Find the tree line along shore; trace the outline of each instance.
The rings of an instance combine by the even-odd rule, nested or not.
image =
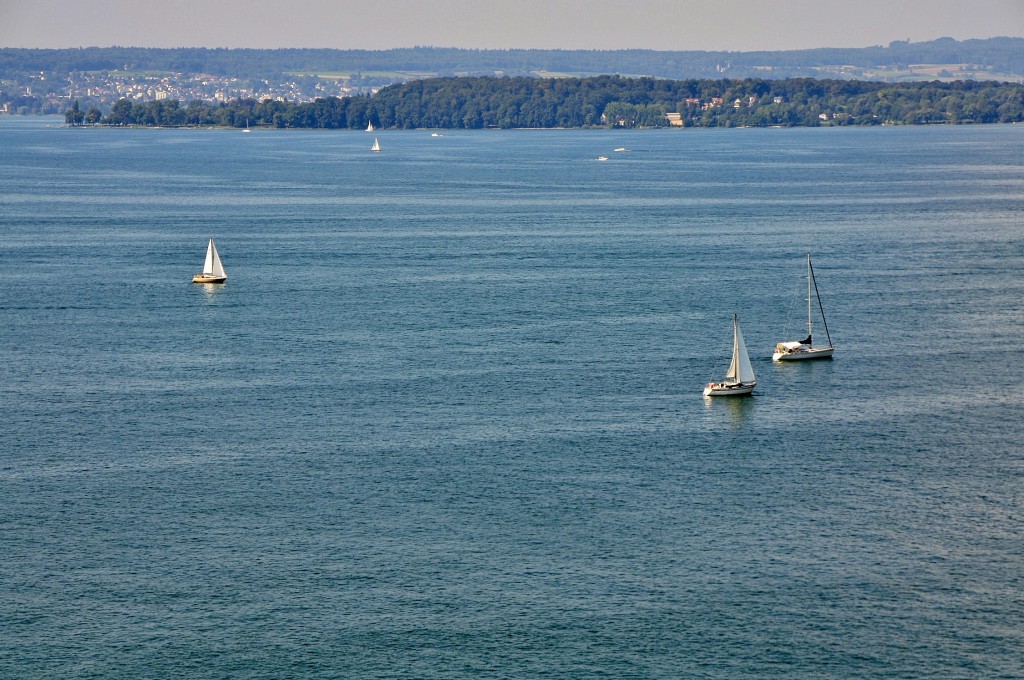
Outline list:
[[[305,104],[274,99],[239,99],[227,102],[192,101],[184,105],[173,99],[146,101],[117,100],[107,113],[93,107],[83,111],[76,101],[64,116],[68,125],[148,126],[178,127],[199,126],[345,129],[424,129],[652,127],[785,127],[838,125],[1018,123],[1024,120],[1024,84],[992,81],[918,82],[892,83],[801,78],[787,79],[722,79],[678,80],[603,76],[587,78],[449,77],[416,80],[383,88],[373,94],[344,97],[324,97]]]

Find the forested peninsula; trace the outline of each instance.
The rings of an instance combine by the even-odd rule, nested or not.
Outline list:
[[[385,129],[583,128],[592,127],[738,127],[911,124],[959,124],[1012,123],[1024,121],[1024,84],[982,81],[884,83],[871,81],[796,79],[713,79],[676,80],[603,76],[587,78],[449,77],[415,80],[382,88],[372,95],[321,98],[309,103],[246,99],[217,103],[193,101],[185,105],[170,99],[143,102],[119,99],[106,114],[96,109],[80,110],[77,100],[65,116],[68,125],[154,126],[206,126],[345,129],[365,129],[368,124]]]

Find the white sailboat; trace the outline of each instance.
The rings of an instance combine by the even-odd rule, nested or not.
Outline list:
[[[375,137],[375,139],[374,143],[371,148],[372,153],[373,152],[380,152],[381,150],[379,139]]]
[[[374,127],[371,121],[368,121],[368,126],[367,124],[366,132],[373,132],[375,128]]]
[[[750,395],[756,386],[756,377],[750,361],[740,328],[737,315],[733,314],[733,329],[734,333],[732,359],[724,380],[720,382],[709,382],[703,392],[704,397],[717,396],[743,396]]]
[[[773,356],[773,361],[793,361],[814,359],[831,358],[834,350],[825,319],[824,313],[813,272],[810,254],[807,254],[807,277],[808,281],[807,300],[807,322],[808,336],[803,340],[782,342],[777,344]],[[828,342],[827,346],[814,347],[812,343],[813,337],[813,299],[817,299],[819,309]]]
[[[218,252],[212,238],[209,241],[203,272],[195,275],[192,279],[193,283],[224,283],[227,277]]]

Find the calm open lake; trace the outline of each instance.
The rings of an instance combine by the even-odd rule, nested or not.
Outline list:
[[[850,678],[992,678],[1024,674],[1024,126],[608,131],[380,131],[381,154],[369,153],[374,136],[362,132],[62,129],[58,118],[0,118],[0,676],[15,678]],[[774,344],[806,336],[806,254],[810,252],[835,351],[833,361],[773,364]],[[700,389],[729,366],[732,313],[738,314],[759,382],[753,398],[704,400]],[[230,279],[218,288],[191,284],[213,237]]]

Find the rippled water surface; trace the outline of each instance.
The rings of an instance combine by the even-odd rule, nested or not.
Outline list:
[[[368,153],[373,137],[353,131],[61,130],[52,119],[0,117],[0,634],[0,677],[637,677],[1019,677],[1024,675],[1024,132],[1021,126],[756,130],[382,132],[380,154]],[[811,251],[836,353],[833,361],[773,365],[772,347],[805,331],[804,254]],[[759,382],[753,399],[704,401],[700,388],[727,368],[733,311],[739,314]],[[192,285],[210,236],[216,239],[230,279],[221,288]]]

